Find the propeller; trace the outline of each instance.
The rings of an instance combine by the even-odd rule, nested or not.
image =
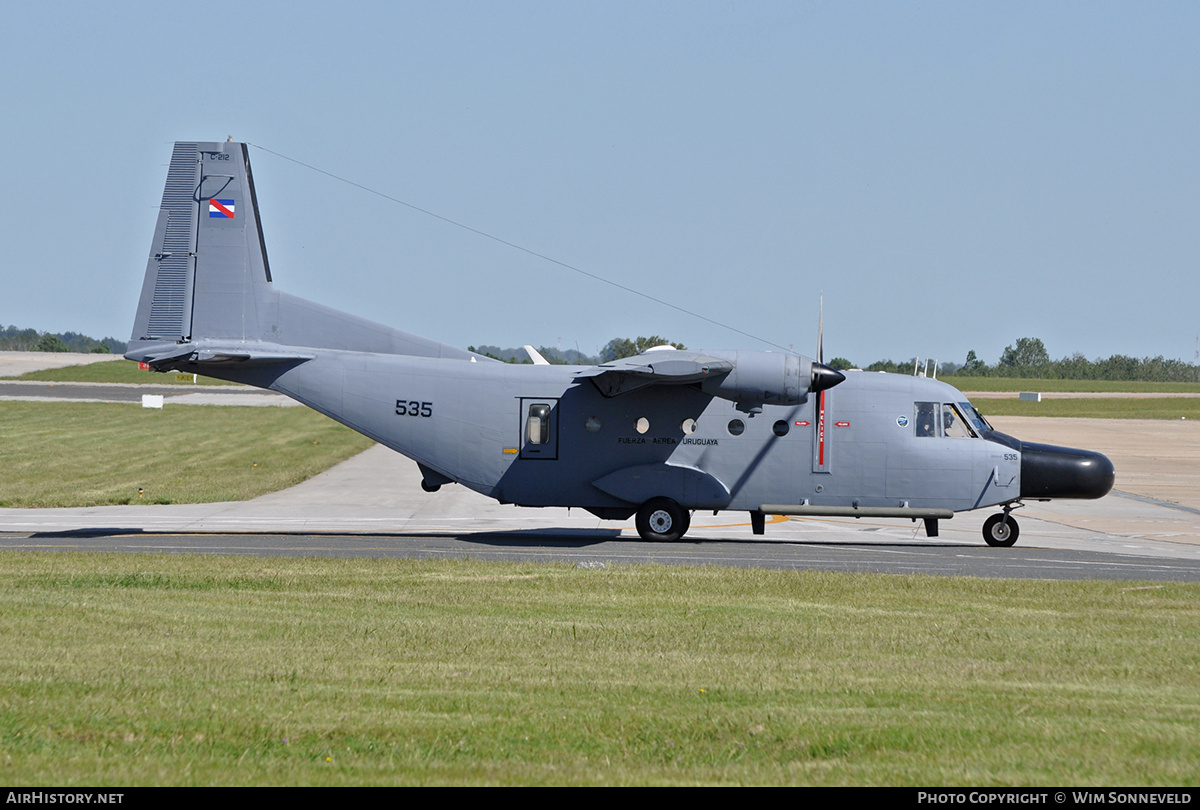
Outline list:
[[[842,373],[824,364],[823,359],[823,292],[820,299],[817,351],[817,361],[812,367],[812,376],[810,391],[817,392],[826,390],[843,381],[845,377]]]

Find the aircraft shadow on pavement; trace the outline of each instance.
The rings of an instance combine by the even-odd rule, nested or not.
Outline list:
[[[453,538],[463,542],[497,547],[510,546],[557,548],[582,548],[611,543],[631,544],[649,549],[664,550],[724,545],[752,547],[773,547],[786,546],[816,549],[836,548],[875,549],[894,551],[969,549],[1000,553],[1007,551],[969,543],[907,541],[885,542],[741,538],[732,538],[690,536],[674,542],[650,543],[634,537],[622,537],[620,529],[556,529],[548,528],[497,530],[458,534],[446,532],[414,531],[378,532],[294,531],[273,531],[201,530],[167,531],[130,527],[90,528],[30,533],[29,539],[60,539],[152,535],[235,535],[267,537],[320,537],[358,539],[370,537],[384,539]]]
[[[523,546],[582,547],[614,542],[630,544],[645,548],[667,550],[674,548],[699,547],[723,545],[775,547],[784,546],[820,548],[844,548],[906,550],[935,549],[989,549],[981,544],[908,541],[886,542],[862,542],[731,538],[689,536],[672,542],[648,542],[634,537],[622,537],[619,530],[591,529],[578,529],[570,530],[542,528],[484,532],[458,535],[460,541],[498,546],[518,544]]]
[[[500,546],[511,545],[552,547],[557,548],[581,548],[599,544],[622,540],[620,529],[515,529],[502,531],[487,531],[478,533],[458,535],[459,540],[486,545]],[[627,537],[624,542],[634,542]]]
[[[159,531],[152,531],[142,528],[84,528],[69,530],[33,532],[27,536],[32,539],[56,539],[85,538],[150,534],[164,534]]]

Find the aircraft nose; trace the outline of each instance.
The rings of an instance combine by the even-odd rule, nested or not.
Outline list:
[[[1115,472],[1112,462],[1101,453],[1077,449],[1021,442],[1021,497],[1034,499],[1065,498],[1095,499],[1102,497],[1110,491],[1115,479]]]
[[[810,391],[814,393],[832,388],[845,380],[845,375],[833,368],[820,363],[813,362],[812,367]]]

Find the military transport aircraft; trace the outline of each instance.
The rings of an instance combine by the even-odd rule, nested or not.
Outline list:
[[[1019,532],[1010,512],[1025,499],[1099,498],[1111,490],[1114,466],[1100,453],[1027,443],[995,431],[956,388],[925,377],[838,371],[805,357],[783,352],[657,350],[598,366],[512,365],[346,314],[276,290],[265,251],[247,147],[237,142],[178,142],[174,147],[127,358],[148,364],[153,370],[194,372],[281,392],[416,461],[427,492],[455,482],[507,504],[581,507],[602,519],[625,520],[635,515],[638,532],[645,540],[676,541],[688,530],[693,510],[749,511],[753,534],[763,534],[766,514],[922,519],[928,536],[956,512],[998,505],[982,531],[989,545],[1012,546]]]

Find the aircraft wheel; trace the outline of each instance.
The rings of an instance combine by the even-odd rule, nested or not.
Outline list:
[[[687,530],[690,523],[690,515],[676,502],[668,498],[656,498],[648,501],[639,508],[635,521],[638,532],[642,539],[647,541],[672,542],[680,539]]]
[[[998,547],[1011,547],[1017,541],[1019,534],[1019,526],[1011,516],[1004,522],[1004,515],[993,515],[986,520],[983,526],[983,536],[989,546]]]

